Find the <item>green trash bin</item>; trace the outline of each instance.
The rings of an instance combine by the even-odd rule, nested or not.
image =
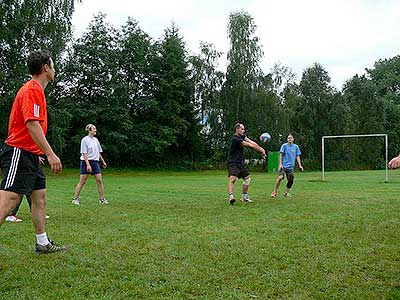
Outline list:
[[[274,173],[279,171],[279,162],[280,152],[278,151],[273,151],[268,152],[268,160],[267,158],[268,164],[268,172],[272,172]]]

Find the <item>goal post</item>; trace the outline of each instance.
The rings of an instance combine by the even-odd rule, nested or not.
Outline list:
[[[343,135],[327,136],[323,136],[322,139],[322,181],[325,181],[325,152],[324,154],[325,148],[325,139],[344,138],[349,138],[370,137],[384,137],[385,145],[385,182],[388,182],[388,135],[386,134],[362,134],[358,135]]]

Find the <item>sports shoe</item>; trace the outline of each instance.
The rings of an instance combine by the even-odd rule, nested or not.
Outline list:
[[[288,198],[292,197],[292,194],[288,192],[286,192],[282,195],[285,197],[290,197]]]
[[[73,198],[72,203],[72,204],[76,205],[80,205],[80,199],[78,198]]]
[[[22,219],[21,219],[15,215],[10,215],[6,217],[5,220],[5,221],[10,222],[22,222]]]
[[[99,199],[99,203],[101,204],[108,205],[109,203],[107,199],[103,198],[104,199]]]
[[[242,197],[240,200],[243,202],[248,203],[253,203],[253,202],[249,197],[245,198]]]
[[[43,246],[43,245],[36,244],[35,248],[35,252],[39,254],[46,254],[65,251],[68,249],[65,247],[57,245],[54,241],[49,240],[49,242],[48,244]]]
[[[47,215],[44,217],[47,219],[51,218]]]
[[[271,198],[276,198],[277,194],[274,190],[271,194]]]
[[[234,197],[232,195],[231,197],[230,195],[229,200],[230,205],[234,205],[234,204],[236,201]]]

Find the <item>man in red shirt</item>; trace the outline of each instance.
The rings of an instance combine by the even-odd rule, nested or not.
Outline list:
[[[16,205],[22,194],[30,195],[32,200],[32,217],[37,239],[35,250],[38,253],[51,253],[66,250],[66,248],[57,245],[46,236],[46,179],[39,162],[39,156],[45,154],[53,173],[58,174],[62,171],[61,161],[53,151],[45,136],[47,132],[47,116],[46,101],[44,91],[48,83],[54,80],[55,73],[53,60],[47,51],[35,51],[29,55],[27,63],[32,79],[25,84],[18,92],[13,104],[9,119],[8,136],[0,151],[0,166],[3,172],[3,179],[0,186],[0,226],[8,214]]]

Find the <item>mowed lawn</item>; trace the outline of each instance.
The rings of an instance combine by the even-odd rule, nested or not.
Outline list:
[[[189,172],[105,171],[104,180],[109,206],[99,206],[94,178],[90,178],[82,193],[80,206],[72,206],[71,201],[74,187],[78,179],[77,170],[67,170],[60,176],[48,176],[48,235],[58,243],[68,246],[68,252],[49,255],[38,255],[33,252],[35,238],[25,199],[19,215],[25,220],[17,224],[4,223],[0,230],[0,299],[152,299],[383,299],[400,299],[400,171],[390,171],[390,183],[384,183],[384,171],[331,172],[326,174],[327,182],[320,182],[320,173],[297,171],[292,198],[282,198],[283,185],[276,200],[269,198],[277,174],[253,173],[250,194],[255,202],[246,204],[238,202],[232,207],[227,202],[227,174],[221,171]],[[236,198],[240,197],[241,181],[236,186]]]

